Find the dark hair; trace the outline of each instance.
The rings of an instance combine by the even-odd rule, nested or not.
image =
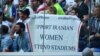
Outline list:
[[[84,2],[86,0],[79,0]]]
[[[53,3],[56,3],[58,1],[54,0],[53,1]]]
[[[29,9],[26,9],[26,8],[19,11],[27,15],[28,17],[30,14],[30,13]]]
[[[7,34],[9,29],[8,26],[4,25],[2,25],[1,28],[1,33],[6,34]]]
[[[79,8],[75,7],[72,7],[72,10],[75,10],[75,13],[79,13]]]
[[[41,5],[43,2],[43,0],[36,0],[40,2]]]
[[[81,14],[82,14],[79,8],[77,7],[72,7],[72,10],[75,10],[75,13],[78,13],[78,17],[81,18],[82,17]]]
[[[24,32],[25,30],[25,24],[23,22],[19,22],[15,25],[19,25],[21,29],[23,29]]]
[[[27,0],[23,0],[26,4],[27,5],[29,1]],[[19,0],[19,1],[20,1],[21,0]]]
[[[27,0],[23,0],[27,2],[26,3],[27,5],[29,1]]]
[[[10,1],[13,2],[13,0]]]

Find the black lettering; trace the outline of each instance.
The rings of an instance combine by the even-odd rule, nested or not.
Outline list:
[[[53,25],[53,30],[58,30],[57,27],[57,25]]]
[[[74,51],[75,51],[75,47],[73,46],[69,46],[68,49]]]
[[[45,35],[41,34],[40,33],[40,37],[41,39],[50,40],[63,40],[63,35],[53,35],[43,34]]]
[[[73,30],[73,26],[61,26],[53,25],[53,30]]]
[[[35,44],[34,47],[35,45],[35,49],[39,49],[50,50],[57,50],[60,51],[58,50],[62,51],[60,50],[65,51],[75,51],[76,50],[74,46],[65,46],[53,45],[47,45]]]
[[[37,25],[37,29],[51,29],[51,25]]]

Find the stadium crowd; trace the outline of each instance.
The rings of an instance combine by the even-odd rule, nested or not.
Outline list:
[[[82,26],[80,31],[79,42],[79,52],[81,52],[86,48],[88,47],[89,48],[94,52],[100,52],[100,5],[99,3],[95,3],[93,7],[93,9],[92,13],[91,10],[92,8],[88,7],[92,5],[89,5],[91,0],[74,0],[74,3],[70,5],[67,5],[66,0],[18,0],[18,3],[14,3],[14,0],[3,0],[3,2],[0,7],[3,9],[0,12],[0,52],[18,52],[23,50],[25,52],[32,52],[33,50],[31,46],[29,38],[26,24],[30,21],[30,16],[33,14],[46,14],[63,15],[74,15],[78,17],[82,23]]]

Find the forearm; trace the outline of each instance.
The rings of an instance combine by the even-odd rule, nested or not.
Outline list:
[[[98,38],[100,38],[100,34],[98,33],[97,32],[94,36]]]
[[[4,49],[3,52],[10,52],[9,49]]]
[[[89,15],[84,15],[83,18],[84,21],[87,21],[89,17]]]
[[[15,25],[13,25],[11,29],[10,34],[11,38],[14,38],[15,29]]]

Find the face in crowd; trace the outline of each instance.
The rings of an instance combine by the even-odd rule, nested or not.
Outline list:
[[[76,15],[76,14],[75,10],[72,10],[70,14],[72,15]]]
[[[5,0],[6,4],[9,4],[13,2],[13,0]]]
[[[100,6],[95,6],[95,9],[94,7],[93,12],[94,16],[99,17],[100,17]]]
[[[33,8],[36,7],[38,7],[40,4],[40,0],[31,0],[31,4]]]
[[[49,7],[50,6],[51,6],[53,2],[53,0],[45,0],[45,1]]]
[[[16,25],[15,28],[16,33],[19,34],[21,33],[21,30],[19,25]]]
[[[25,17],[24,13],[20,12],[19,11],[19,16],[23,21],[25,18]]]
[[[24,23],[20,22],[16,24],[15,27],[15,31],[17,34],[21,34],[25,31],[25,27]]]
[[[28,3],[27,0],[19,0],[19,6],[22,7],[23,7]]]

